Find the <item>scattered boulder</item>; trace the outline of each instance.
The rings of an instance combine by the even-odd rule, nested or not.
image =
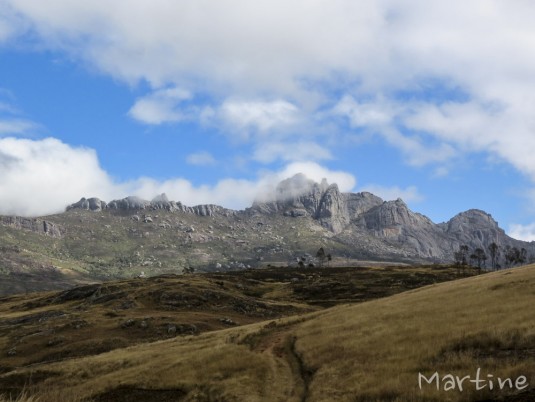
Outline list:
[[[107,203],[95,197],[93,197],[88,199],[82,198],[77,202],[67,206],[66,210],[77,209],[83,209],[93,211],[100,211],[107,208]]]
[[[231,319],[227,317],[220,319],[220,323],[221,322],[226,325],[232,326],[239,325]]]
[[[121,327],[124,328],[129,328],[135,325],[136,323],[137,322],[133,319],[129,319],[127,320],[121,324]]]

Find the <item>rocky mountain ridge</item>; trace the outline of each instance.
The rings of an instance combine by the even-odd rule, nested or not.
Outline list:
[[[66,210],[79,209],[94,211],[101,211],[106,209],[127,211],[130,210],[136,211],[143,210],[164,210],[172,212],[178,212],[189,213],[200,216],[210,216],[217,214],[228,216],[236,212],[213,204],[200,205],[189,207],[184,205],[180,202],[170,201],[166,194],[161,194],[150,201],[144,200],[136,196],[129,196],[125,198],[117,200],[113,200],[108,203],[95,197],[89,198],[82,198],[77,202],[66,207]]]
[[[170,201],[164,193],[149,201],[136,197],[128,197],[107,203],[97,198],[85,198],[67,207],[67,210],[82,209],[93,211],[111,210],[124,211],[155,211],[162,210],[190,214],[198,216],[214,216],[243,218],[281,216],[290,219],[304,219],[320,225],[335,237],[347,243],[355,240],[363,235],[372,241],[377,247],[370,253],[381,259],[381,242],[387,249],[396,248],[400,250],[400,256],[407,258],[420,258],[443,262],[451,260],[453,254],[463,243],[473,249],[480,248],[487,250],[489,245],[494,242],[501,246],[523,248],[535,254],[535,243],[529,243],[516,240],[507,236],[490,214],[480,210],[472,209],[458,214],[447,222],[435,224],[428,217],[410,210],[403,200],[385,201],[369,192],[351,193],[342,193],[336,184],[329,184],[325,179],[318,184],[301,173],[279,183],[275,190],[273,199],[269,201],[255,201],[251,207],[243,211],[235,211],[215,205],[200,205],[189,207],[180,202]]]
[[[149,276],[168,273],[241,269],[249,267],[297,265],[303,258],[314,263],[314,255],[321,246],[333,257],[333,264],[346,266],[367,265],[372,261],[387,263],[451,263],[461,245],[467,245],[471,252],[480,247],[489,255],[489,245],[494,242],[500,247],[499,263],[505,266],[504,256],[508,247],[523,249],[528,261],[535,257],[535,244],[509,238],[489,213],[473,209],[458,214],[447,222],[436,224],[422,214],[411,211],[402,200],[385,201],[370,193],[342,193],[336,184],[314,182],[301,174],[279,183],[271,200],[258,200],[245,210],[235,211],[215,205],[199,205],[191,207],[169,199],[163,194],[149,201],[134,196],[106,202],[97,198],[84,198],[66,208],[65,212],[44,217],[30,218],[6,216],[0,217],[0,276],[0,293],[13,290],[61,288],[71,283],[138,276],[142,272]]]

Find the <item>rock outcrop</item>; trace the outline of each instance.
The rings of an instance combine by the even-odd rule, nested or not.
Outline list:
[[[64,230],[63,228],[56,224],[46,220],[35,218],[28,218],[16,216],[0,216],[0,224],[18,229],[28,230],[29,231],[48,236],[58,238],[62,237]]]
[[[108,203],[102,201],[98,198],[83,198],[76,203],[67,206],[66,210],[81,209],[96,211],[106,210],[104,209],[127,211],[152,210],[165,210],[173,212],[179,212],[188,213],[200,216],[212,216],[217,214],[227,216],[235,214],[236,212],[213,204],[201,205],[190,207],[184,205],[180,202],[170,201],[165,193],[157,196],[152,200],[148,201],[136,196],[129,196],[123,199],[113,200]]]
[[[483,211],[475,209],[471,209],[455,216],[446,223],[439,226],[450,236],[456,239],[459,244],[471,244],[476,248],[480,248],[487,249],[490,244],[494,242],[497,244],[514,246],[514,241],[505,234],[504,230],[499,227],[497,222],[493,219],[491,215]]]
[[[324,178],[320,184],[306,178],[302,173],[281,182],[277,187],[275,193],[275,200],[267,202],[255,202],[251,209],[263,213],[281,213],[286,216],[297,217],[309,216],[319,221],[321,225],[335,233],[341,232],[353,219],[374,206],[383,203],[381,199],[369,193],[341,193],[336,183],[329,185]]]
[[[103,201],[102,201],[98,198],[94,198],[85,199],[87,198],[82,198],[76,203],[70,205],[66,208],[67,210],[74,209],[82,209],[94,211],[101,211],[101,210],[106,208],[107,207],[107,203]]]

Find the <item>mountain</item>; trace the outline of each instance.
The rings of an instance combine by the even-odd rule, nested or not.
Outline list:
[[[215,205],[187,206],[162,194],[149,201],[136,197],[130,197],[106,202],[97,198],[84,198],[68,206],[64,213],[38,218],[0,216],[0,293],[19,292],[60,288],[97,279],[130,278],[143,272],[147,275],[181,272],[185,268],[205,271],[242,269],[270,264],[294,264],[303,257],[309,262],[321,246],[334,257],[333,264],[356,264],[360,261],[381,261],[403,263],[452,262],[455,251],[465,244],[472,250],[480,247],[488,253],[488,246],[494,242],[500,247],[502,261],[506,247],[524,248],[528,256],[535,255],[535,244],[509,238],[490,215],[480,210],[470,210],[457,215],[447,222],[436,224],[424,215],[411,211],[402,200],[386,201],[368,192],[354,193],[340,193],[338,186],[324,181],[317,183],[299,174],[278,184],[270,200],[258,200],[249,208],[238,212]]]

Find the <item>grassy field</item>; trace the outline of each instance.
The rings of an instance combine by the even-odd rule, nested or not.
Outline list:
[[[427,286],[358,304],[344,304],[307,313],[304,303],[293,305],[298,311],[281,313],[276,317],[243,325],[137,344],[90,356],[65,359],[59,362],[46,361],[7,370],[0,378],[0,389],[23,389],[41,401],[70,400],[117,401],[137,400],[144,401],[452,401],[492,400],[526,401],[535,399],[535,319],[533,312],[535,297],[535,265]],[[289,304],[289,293],[280,277],[270,289],[266,280],[258,284],[257,298],[277,296],[273,303]],[[480,391],[466,379],[462,393],[458,387],[447,392],[448,383],[442,379],[448,374],[474,379],[478,368],[487,386]],[[497,379],[510,378],[514,381],[524,375],[528,387],[499,390]],[[418,383],[419,373],[429,378],[436,372],[439,377],[438,385],[424,383],[421,390]],[[489,389],[488,374],[494,375],[494,390]],[[258,279],[242,278],[245,284]],[[62,390],[69,390],[69,394],[60,397]],[[24,316],[23,312],[13,312],[14,316]],[[210,278],[219,283],[222,278]]]

